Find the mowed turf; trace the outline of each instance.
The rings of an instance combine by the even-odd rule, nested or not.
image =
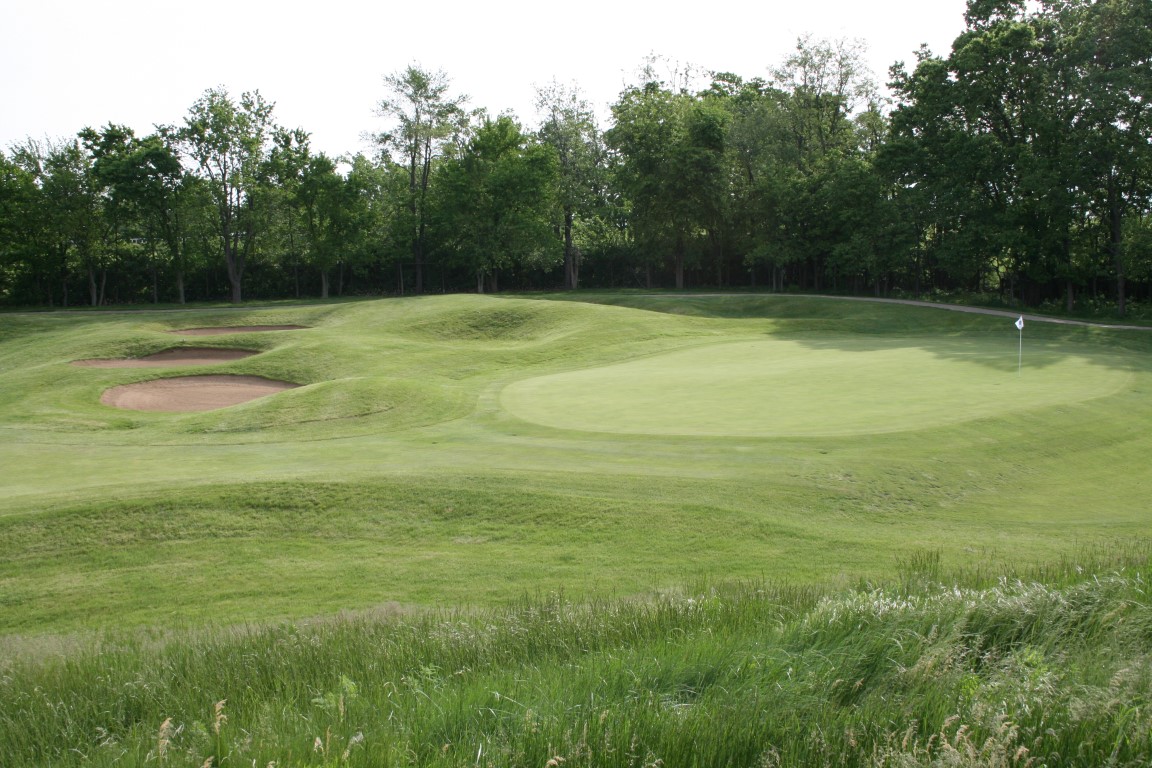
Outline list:
[[[1099,351],[1073,345],[1029,350],[1027,378],[1004,340],[814,338],[715,344],[612,365],[529,379],[505,388],[501,402],[509,411],[527,420],[557,428],[603,432],[732,436],[806,436],[868,434],[928,428],[1020,410],[1080,401],[1113,393],[1131,381],[1122,364]]]
[[[595,303],[472,296],[411,298],[297,308],[0,317],[0,634],[36,634],[106,627],[307,617],[389,604],[402,606],[498,604],[541,591],[572,595],[646,595],[699,579],[762,578],[831,584],[883,577],[916,552],[938,551],[944,563],[994,568],[1053,560],[1091,547],[1148,535],[1146,458],[1152,450],[1151,341],[1140,332],[1027,326],[1022,373],[1017,374],[1017,333],[1010,320],[907,307],[779,297],[616,297]],[[87,369],[69,365],[76,359],[144,356],[186,342],[169,331],[205,325],[289,325],[307,329],[212,338],[211,344],[261,351],[251,358],[196,369],[196,373],[252,375],[292,382],[298,389],[219,411],[185,414],[124,412],[99,404],[105,388],[187,372],[179,369]]]

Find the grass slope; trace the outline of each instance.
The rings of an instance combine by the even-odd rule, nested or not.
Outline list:
[[[1145,457],[1150,453],[1149,340],[1140,333],[1029,325],[1024,376],[1015,377],[1016,330],[1005,320],[916,308],[777,297],[606,297],[619,305],[455,295],[262,310],[3,317],[0,338],[0,634],[34,636],[114,627],[306,617],[389,604],[408,606],[500,605],[538,591],[563,590],[572,596],[647,595],[699,578],[785,579],[798,584],[848,584],[886,576],[912,552],[937,551],[946,566],[965,564],[988,573],[1059,557],[1085,546],[1147,535]],[[75,358],[142,356],[181,343],[262,350],[261,355],[195,372],[260,375],[303,385],[296,390],[218,412],[182,415],[118,411],[98,405],[100,392],[110,386],[178,373],[176,369],[85,369],[68,365]],[[308,330],[185,339],[166,332],[200,325],[308,325]],[[890,397],[923,365],[934,365],[921,406],[914,419]],[[691,383],[676,401],[635,399],[678,379]],[[687,413],[709,428],[660,428]],[[766,389],[772,360],[793,366]],[[764,421],[739,403],[771,403]],[[564,391],[524,392],[558,380]],[[764,376],[740,376],[742,359]],[[994,397],[997,389],[1017,391],[1016,399]]]

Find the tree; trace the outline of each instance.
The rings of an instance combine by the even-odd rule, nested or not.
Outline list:
[[[772,73],[777,85],[787,96],[786,120],[793,144],[793,160],[800,172],[809,172],[819,160],[832,154],[855,151],[859,146],[859,135],[855,132],[852,117],[876,101],[876,87],[864,60],[865,45],[860,41],[836,40],[813,40],[809,35],[798,39],[796,50]]]
[[[93,167],[97,178],[107,191],[107,207],[113,234],[121,239],[128,238],[141,242],[146,250],[152,279],[153,302],[159,300],[157,283],[159,267],[164,264],[174,267],[178,300],[184,304],[184,277],[186,265],[182,233],[183,198],[187,195],[188,185],[185,173],[168,129],[139,139],[129,127],[110,124],[98,131],[87,127],[79,134],[94,160]]]
[[[690,239],[718,224],[726,181],[724,158],[727,117],[723,110],[684,92],[673,93],[656,80],[626,89],[612,108],[617,124],[606,133],[606,141],[621,155],[619,181],[632,206],[631,223],[635,237],[651,249],[670,248],[676,289],[684,288],[685,260]]]
[[[29,278],[34,280],[38,278],[35,252],[38,193],[35,177],[13,159],[8,158],[0,151],[0,299],[8,298],[16,292],[22,280]]]
[[[273,104],[266,102],[258,91],[243,93],[237,103],[223,88],[209,89],[192,106],[179,133],[182,145],[194,161],[200,175],[207,181],[216,211],[216,229],[227,270],[233,304],[242,302],[241,284],[246,262],[254,247],[258,231],[258,193],[273,127],[272,118]]]
[[[947,59],[922,53],[912,74],[897,69],[894,83],[901,102],[893,117],[893,137],[885,164],[903,176],[901,183],[923,203],[931,205],[939,251],[955,263],[974,265],[978,272],[997,275],[1013,294],[1021,283],[1041,292],[1050,284],[1063,282],[1069,309],[1079,269],[1076,245],[1085,227],[1102,229],[1116,285],[1117,309],[1122,315],[1125,305],[1124,219],[1145,213],[1149,197],[1152,78],[1147,59],[1152,46],[1152,10],[1146,2],[1127,0],[1049,0],[1036,4],[1018,0],[970,0],[966,17],[968,28],[956,40]]]
[[[1052,12],[1070,39],[1069,49],[1075,66],[1082,74],[1082,107],[1073,124],[1077,154],[1092,182],[1084,186],[1090,191],[1086,204],[1107,231],[1108,252],[1115,274],[1118,315],[1126,312],[1126,287],[1125,232],[1135,228],[1125,226],[1126,220],[1146,217],[1152,193],[1152,5],[1144,0],[1071,0],[1052,4]]]
[[[427,233],[427,202],[434,162],[444,146],[467,119],[463,106],[467,100],[466,96],[448,97],[449,79],[443,71],[430,72],[411,64],[402,72],[384,77],[384,82],[391,95],[378,104],[378,114],[396,122],[394,130],[376,136],[383,151],[392,155],[395,162],[404,166],[408,170],[407,223],[410,253],[415,272],[415,293],[424,293],[424,269]]]
[[[93,171],[92,160],[76,139],[66,141],[42,143],[30,140],[15,149],[14,161],[33,181],[36,191],[35,219],[28,219],[27,232],[37,240],[31,247],[42,255],[44,269],[49,281],[59,280],[62,291],[62,302],[67,307],[69,299],[69,280],[72,266],[79,263],[86,277],[90,303],[94,306],[102,302],[106,275],[104,217],[104,195]]]
[[[780,243],[784,262],[803,262],[810,271],[812,287],[820,291],[825,272],[834,268],[833,251],[844,244],[820,201],[828,199],[838,177],[838,164],[857,158],[874,139],[861,125],[875,124],[879,120],[875,85],[863,58],[865,49],[862,41],[816,40],[806,36],[799,39],[795,51],[772,73],[780,98],[781,125],[787,140],[779,149],[777,172],[781,177],[771,190],[778,196],[777,211],[781,228]],[[869,206],[870,202],[854,198],[855,202]]]
[[[551,266],[556,249],[549,216],[552,209],[557,170],[555,154],[547,147],[530,141],[511,117],[502,116],[494,120],[485,120],[465,146],[460,156],[442,166],[438,180],[437,208],[442,232],[447,246],[476,276],[478,292],[484,292],[486,279],[494,280],[498,270],[526,266]]]
[[[576,241],[576,231],[580,222],[594,218],[603,204],[607,179],[605,149],[593,110],[576,87],[564,87],[554,82],[551,86],[537,89],[536,107],[543,119],[537,133],[541,141],[555,151],[558,171],[557,198],[564,257],[564,287],[568,290],[578,289],[581,251]]]

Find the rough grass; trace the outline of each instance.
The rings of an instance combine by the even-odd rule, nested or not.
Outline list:
[[[10,640],[0,668],[0,762],[6,765],[551,766],[751,765],[930,766],[1146,765],[1152,757],[1149,570],[1147,549],[1129,548],[1127,552],[1083,553],[1043,571],[1004,573],[997,581],[977,572],[942,572],[937,552],[920,550],[903,562],[901,580],[836,590],[763,582],[705,584],[642,601],[573,602],[559,595],[532,596],[500,610],[353,614],[319,622],[107,634],[55,646]]]

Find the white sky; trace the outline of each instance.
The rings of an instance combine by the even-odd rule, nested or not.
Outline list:
[[[386,127],[373,110],[385,93],[381,78],[412,63],[448,73],[455,94],[468,94],[470,107],[486,107],[492,114],[511,109],[528,127],[535,126],[534,85],[576,83],[602,115],[650,53],[713,70],[763,78],[793,50],[797,37],[808,32],[819,38],[860,38],[866,42],[876,81],[884,83],[889,65],[901,59],[911,66],[920,43],[943,55],[963,29],[964,0],[810,0],[806,2],[754,1],[746,5],[622,0],[505,0],[502,4],[460,0],[391,2],[331,0],[303,5],[287,0],[204,0],[177,4],[143,0],[28,0],[0,5],[0,149],[29,138],[68,138],[87,125],[128,124],[143,136],[156,124],[181,123],[191,104],[208,88],[224,85],[234,96],[255,89],[274,104],[277,123],[311,132],[313,148],[335,155],[369,149],[360,135]]]

